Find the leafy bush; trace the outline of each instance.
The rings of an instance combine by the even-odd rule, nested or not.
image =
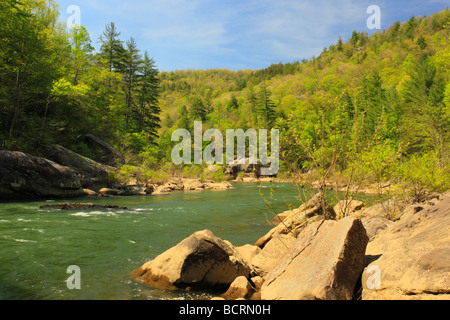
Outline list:
[[[413,198],[413,201],[422,201],[426,199],[426,195],[430,192],[443,192],[450,189],[450,163],[447,157],[440,157],[439,152],[437,151],[433,151],[420,155],[414,154],[400,166],[399,175],[409,192]]]

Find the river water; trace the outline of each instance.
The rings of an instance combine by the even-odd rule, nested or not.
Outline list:
[[[272,227],[267,223],[277,213],[299,206],[311,192],[294,184],[282,183],[273,184],[243,183],[233,183],[234,189],[221,191],[177,192],[161,196],[137,196],[106,198],[88,198],[52,201],[0,203],[0,300],[13,299],[61,300],[84,299],[100,300],[115,299],[209,299],[213,293],[201,292],[170,292],[154,289],[132,281],[129,276],[130,272],[181,241],[196,231],[208,229],[220,238],[228,240],[236,246],[253,243]],[[90,210],[41,210],[39,205],[66,202],[91,203],[127,207],[127,210],[106,211]],[[80,267],[81,289],[69,289],[66,280],[73,274],[66,271],[71,264]]]

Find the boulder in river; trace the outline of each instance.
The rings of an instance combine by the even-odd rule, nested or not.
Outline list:
[[[0,200],[17,200],[47,198],[66,198],[81,197],[85,196],[79,177],[75,171],[68,167],[56,163],[48,159],[32,156],[23,152],[13,151],[0,151]]]
[[[59,203],[61,204],[51,205],[42,205],[41,204],[40,209],[48,209],[69,210],[112,210],[110,209],[119,210],[124,210],[128,209],[125,207],[121,207],[114,205],[103,205],[88,203]]]
[[[178,244],[132,272],[132,277],[137,280],[156,288],[172,290],[201,287],[211,288],[218,287],[228,287],[237,277],[242,276],[248,278],[250,274],[250,267],[233,246],[217,237],[210,230],[204,230],[196,232]]]

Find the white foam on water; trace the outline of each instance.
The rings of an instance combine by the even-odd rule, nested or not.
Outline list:
[[[91,211],[86,212],[80,211],[82,212],[78,212],[71,214],[71,216],[88,217],[99,215],[114,216],[116,216],[116,214],[112,212],[102,211]]]
[[[6,240],[10,240],[21,243],[37,243],[37,241],[22,239],[18,239],[8,236],[2,236],[2,238]]]
[[[134,208],[131,210],[139,212],[152,211],[155,209],[153,208]]]

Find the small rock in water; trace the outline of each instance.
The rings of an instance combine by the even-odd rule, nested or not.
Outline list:
[[[125,207],[121,207],[114,205],[101,205],[89,203],[60,203],[62,204],[50,205],[42,205],[41,204],[40,209],[58,209],[63,210],[84,209],[113,209],[124,210],[129,209]]]

